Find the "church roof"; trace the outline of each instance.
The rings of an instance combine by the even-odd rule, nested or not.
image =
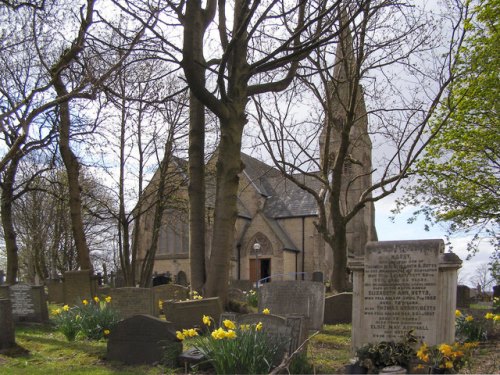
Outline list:
[[[263,208],[263,213],[271,219],[308,216],[314,216],[318,214],[317,205],[316,201],[313,196],[282,175],[278,169],[268,165],[246,154],[242,153],[241,158],[245,166],[244,172],[248,177],[260,194],[268,198]],[[321,187],[317,179],[311,176],[302,175],[294,176],[300,178],[309,186],[319,191]]]

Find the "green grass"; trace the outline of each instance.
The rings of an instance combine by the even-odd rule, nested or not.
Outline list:
[[[57,374],[70,374],[74,375],[87,374],[103,375],[108,374],[141,374],[150,375],[174,373],[174,371],[158,366],[125,366],[115,362],[105,361],[106,341],[82,341],[68,342],[61,333],[55,332],[50,326],[27,326],[16,328],[16,342],[19,347],[0,355],[0,373],[4,375]]]
[[[313,364],[316,373],[341,373],[343,366],[349,363],[351,356],[351,324],[339,324],[337,325],[324,325],[323,330],[311,339],[308,348],[308,352],[309,362]]]

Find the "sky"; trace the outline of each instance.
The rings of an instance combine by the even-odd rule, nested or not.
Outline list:
[[[380,201],[375,203],[376,226],[379,241],[400,240],[437,239],[442,239],[446,242],[446,228],[438,225],[431,226],[429,231],[425,231],[424,227],[427,222],[422,218],[411,224],[406,223],[412,215],[414,208],[410,207],[405,208],[401,213],[395,216],[394,222],[390,221],[390,216],[394,216],[391,211],[395,206],[395,197],[390,196]],[[491,245],[485,241],[480,245],[480,250],[470,260],[466,260],[468,253],[466,247],[468,238],[464,236],[458,236],[451,239],[453,250],[463,261],[458,278],[460,284],[465,284],[471,286],[475,286],[470,280],[476,270],[479,266],[489,262],[489,258],[493,250]],[[449,252],[448,245],[444,251]]]

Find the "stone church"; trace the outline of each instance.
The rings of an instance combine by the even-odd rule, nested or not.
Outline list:
[[[234,245],[231,261],[230,279],[254,281],[267,278],[271,280],[301,279],[304,273],[309,274],[316,271],[322,271],[328,281],[332,268],[332,251],[317,231],[314,224],[318,216],[318,209],[315,198],[284,177],[279,170],[243,153],[244,170],[240,175],[238,197],[238,214],[234,236]],[[160,231],[154,269],[159,274],[181,275],[190,280],[187,209],[166,211]],[[346,163],[344,173],[351,182],[344,205],[346,209],[356,202],[363,190],[371,184],[371,142],[367,132],[367,116],[362,93],[356,104],[356,123],[351,132],[351,144],[350,155],[357,163]],[[353,54],[351,38],[347,29],[337,50],[337,60],[332,87],[336,94],[333,99],[337,110],[333,116],[333,121],[340,121],[346,116],[344,108],[349,101],[346,68],[352,64],[345,64],[344,56],[351,63]],[[373,203],[367,205],[348,225],[348,252],[355,254],[362,252],[367,241],[376,240]],[[143,234],[139,246],[138,260],[143,259],[146,250],[151,242],[152,215],[142,215],[139,222]],[[211,196],[216,188],[207,182],[207,201],[206,234],[206,245],[210,246],[213,205]],[[304,175],[303,180],[308,186],[319,192],[322,187],[316,178]],[[334,126],[330,138],[330,150],[334,153],[338,143],[339,135]],[[187,208],[187,186],[184,181],[185,186],[177,193]],[[327,140],[323,130],[319,142],[322,149]],[[179,160],[176,166],[182,170],[184,162]]]

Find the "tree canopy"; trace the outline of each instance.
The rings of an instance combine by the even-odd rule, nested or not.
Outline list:
[[[441,105],[442,113],[451,113],[445,125],[431,141],[424,157],[416,165],[414,171],[418,177],[416,183],[407,192],[406,197],[398,203],[405,205],[410,204],[424,207],[417,212],[424,213],[431,220],[450,223],[450,233],[469,232],[474,233],[473,239],[469,244],[469,249],[473,254],[477,249],[478,240],[487,236],[497,252],[499,248],[498,230],[500,223],[500,135],[498,90],[500,85],[498,71],[500,64],[499,38],[500,0],[483,0],[475,4],[471,17],[466,20],[466,27],[470,32],[460,52],[460,61],[457,67],[458,78],[451,87],[446,99]]]

